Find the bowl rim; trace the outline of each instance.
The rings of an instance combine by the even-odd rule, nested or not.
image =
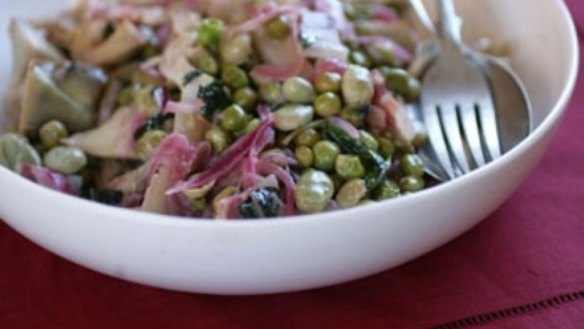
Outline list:
[[[456,189],[460,186],[472,183],[488,172],[515,160],[522,153],[531,147],[546,134],[563,115],[574,91],[577,82],[580,60],[579,40],[575,23],[566,3],[561,0],[553,0],[560,11],[569,33],[570,59],[568,77],[565,81],[560,95],[549,113],[527,138],[497,160],[456,179],[413,194],[395,199],[352,208],[322,213],[285,216],[269,219],[245,220],[216,220],[200,218],[186,218],[169,215],[143,212],[136,209],[121,208],[105,205],[78,197],[57,192],[28,180],[0,165],[0,174],[13,178],[27,190],[36,194],[44,194],[43,198],[56,203],[66,203],[65,206],[87,208],[106,216],[107,219],[115,217],[115,221],[123,220],[160,225],[178,226],[182,228],[199,226],[230,227],[284,226],[288,225],[311,224],[322,221],[337,220],[336,215],[341,211],[350,218],[365,210],[374,210],[386,207],[390,204],[396,205],[406,203],[410,203],[417,198],[430,197],[434,194]]]

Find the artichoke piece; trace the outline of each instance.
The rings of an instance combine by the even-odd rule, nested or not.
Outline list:
[[[123,21],[116,29],[114,33],[110,37],[97,47],[92,49],[87,49],[83,55],[83,60],[95,65],[104,66],[112,66],[123,62],[131,58],[144,47],[148,44],[148,39],[135,25],[128,21]]]
[[[37,165],[41,165],[41,160],[37,151],[32,147],[27,138],[18,134],[10,133],[0,137],[0,164],[12,170],[16,170],[20,164],[27,163]]]
[[[9,30],[12,43],[13,55],[13,65],[12,86],[19,86],[26,74],[28,65],[33,59],[46,60],[57,62],[65,60],[60,51],[46,40],[39,31],[35,30],[29,23],[19,20],[11,19]]]
[[[129,127],[139,127],[144,123],[145,117],[143,113],[132,108],[127,107],[118,109],[105,123],[95,129],[76,134],[62,141],[66,145],[79,148],[89,155],[101,158],[108,158],[136,160],[140,159],[137,155],[134,146],[134,131]]]
[[[108,79],[102,70],[81,64],[69,62],[58,66],[52,63],[35,66],[31,64],[25,85],[19,127],[20,132],[35,135],[38,128],[47,121],[55,119],[64,123],[70,132],[76,132],[90,129],[94,126],[97,106],[104,87]]]

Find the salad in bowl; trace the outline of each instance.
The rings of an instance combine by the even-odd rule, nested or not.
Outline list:
[[[65,193],[117,206],[190,218],[252,219],[331,211],[394,198],[423,189],[427,185],[424,165],[416,151],[426,141],[422,126],[409,116],[405,104],[417,101],[421,83],[406,71],[416,45],[416,34],[404,15],[404,1],[268,0],[208,1],[124,0],[111,1],[81,0],[68,10],[51,19],[31,21],[13,19],[10,25],[14,62],[11,89],[7,99],[7,112],[15,127],[0,137],[0,164],[41,185]]]

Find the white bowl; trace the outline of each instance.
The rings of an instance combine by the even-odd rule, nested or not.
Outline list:
[[[533,135],[499,160],[458,180],[400,199],[339,212],[273,220],[245,221],[221,221],[185,220],[108,207],[52,192],[0,168],[0,216],[12,227],[39,245],[69,260],[100,272],[126,280],[174,290],[219,294],[256,294],[294,291],[331,285],[363,277],[394,267],[430,251],[467,231],[500,206],[526,177],[544,152],[573,90],[578,66],[578,46],[574,25],[562,0],[513,0],[486,0],[482,1],[459,1],[461,12],[468,23],[466,35],[469,40],[486,35],[509,41],[512,45],[514,66],[526,83],[533,102],[537,127]],[[6,31],[8,16],[45,14],[63,6],[65,1],[43,1],[21,0],[6,2],[0,15],[0,30]],[[5,37],[0,39],[0,84],[5,91],[10,69],[9,46]]]

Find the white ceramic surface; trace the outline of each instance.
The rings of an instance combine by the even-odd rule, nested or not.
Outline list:
[[[514,49],[513,64],[525,81],[533,99],[537,129],[531,137],[501,159],[463,178],[423,192],[396,200],[339,212],[310,216],[245,222],[241,221],[220,221],[184,220],[106,207],[49,191],[0,168],[0,216],[11,226],[34,242],[67,259],[100,272],[131,281],[174,290],[219,294],[253,294],[295,291],[340,283],[370,275],[396,266],[421,255],[453,239],[477,224],[502,204],[528,174],[544,152],[573,90],[578,64],[578,50],[575,30],[564,3],[559,0],[485,0],[481,1],[457,1],[467,22],[465,34],[469,40],[482,35],[498,36],[498,40],[509,40]],[[31,16],[61,7],[65,0],[40,1],[21,0],[4,2],[0,17],[0,30],[6,31],[7,17],[14,14]],[[0,37],[0,92],[5,90],[10,68],[8,38]]]

